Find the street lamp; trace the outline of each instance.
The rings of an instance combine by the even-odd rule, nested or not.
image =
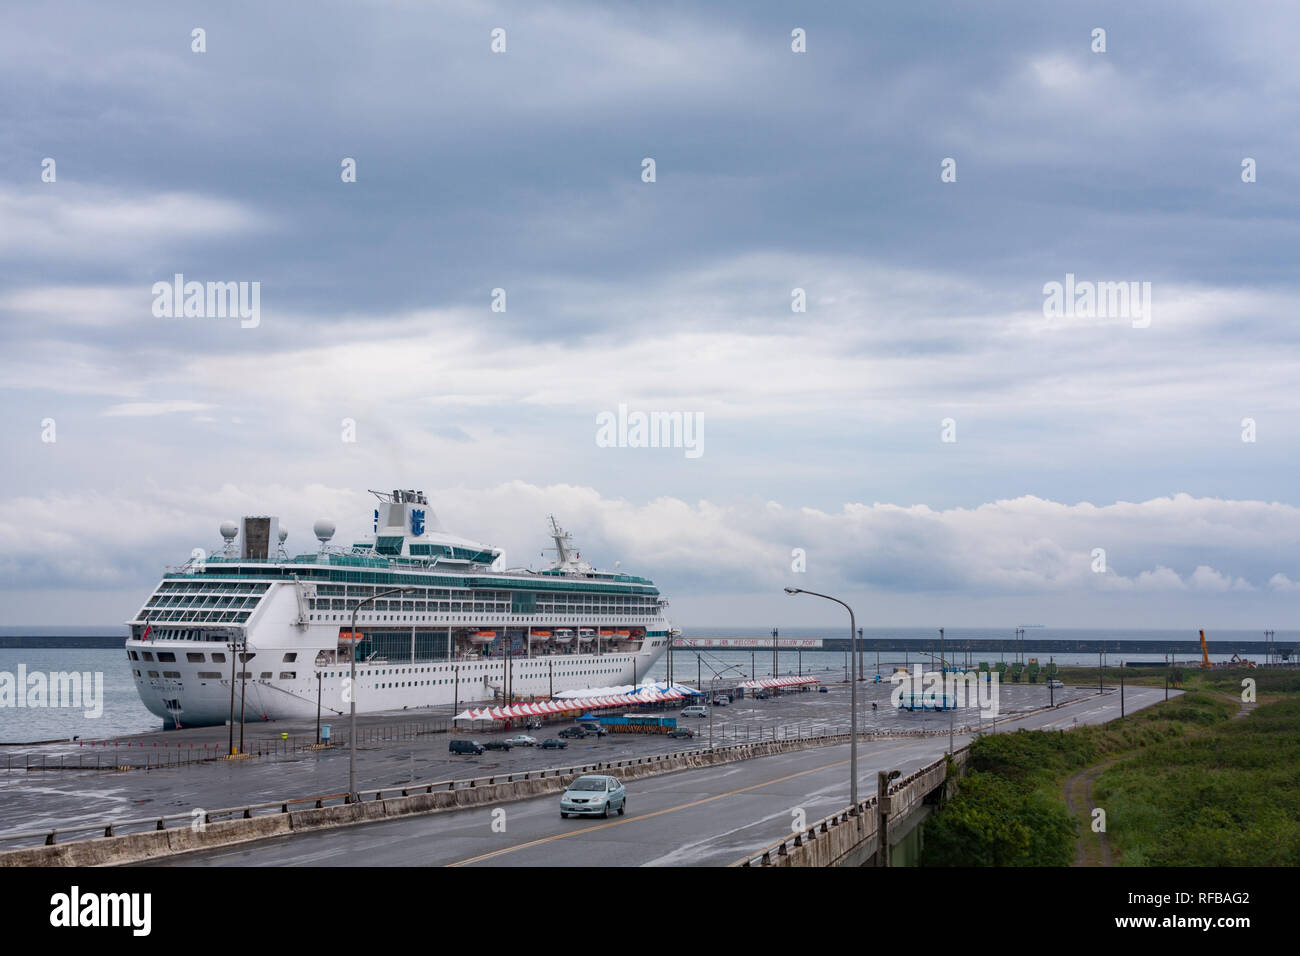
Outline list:
[[[350,705],[349,775],[348,800],[353,803],[358,802],[359,797],[356,785],[356,663],[358,644],[356,625],[357,614],[361,606],[391,594],[400,593],[408,593],[416,589],[410,587],[400,587],[379,592],[357,603],[352,610],[350,635],[351,639],[350,657],[351,661],[351,673],[349,689]]]
[[[851,802],[855,813],[858,802],[857,731],[857,679],[850,679],[851,723],[850,746],[850,779]],[[798,588],[785,587],[785,592],[790,595],[805,594],[822,598],[841,605],[848,610],[850,617],[850,663],[856,662],[858,655],[857,631],[854,613],[848,604],[831,596]]]
[[[713,712],[715,707],[716,693],[716,680],[727,670],[737,670],[743,677],[744,671],[737,665],[728,665],[718,672],[711,663],[710,668],[712,672],[710,687],[710,692],[708,708],[709,714],[709,750],[713,751]]]

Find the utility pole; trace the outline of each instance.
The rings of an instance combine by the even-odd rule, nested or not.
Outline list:
[[[860,681],[864,680],[863,661],[863,628],[857,628],[858,646],[858,659],[857,663],[858,671],[858,675],[857,679]]]
[[[320,735],[321,701],[322,674],[318,669],[317,673],[318,683],[318,694],[316,724],[316,743],[318,746],[321,742]]]
[[[232,641],[228,646],[231,652],[231,672],[229,716],[228,723],[229,731],[228,754],[235,754],[233,737],[234,725],[233,714],[236,673],[235,667],[239,645],[232,637]]]
[[[240,736],[239,753],[245,753],[244,733],[245,713],[245,700],[246,684],[248,672],[248,662],[247,643],[245,640],[241,664],[243,669],[240,671],[241,677],[240,705],[241,709],[240,716]]]
[[[775,627],[772,632],[773,644],[773,665],[772,676],[775,677],[779,675],[779,646],[778,642],[779,632]]]
[[[1125,701],[1124,694],[1124,678],[1123,661],[1121,661],[1120,670],[1121,700],[1121,717],[1125,717],[1125,710],[1124,705]]]

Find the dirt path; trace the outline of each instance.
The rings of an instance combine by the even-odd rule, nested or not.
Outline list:
[[[1103,771],[1123,757],[1116,757],[1075,772],[1066,779],[1064,786],[1064,794],[1068,812],[1079,822],[1080,834],[1077,840],[1073,866],[1113,866],[1111,850],[1105,833],[1093,833],[1092,828],[1092,812],[1094,805],[1092,787],[1095,780]]]
[[[1106,833],[1092,833],[1092,811],[1095,806],[1093,785],[1097,777],[1111,765],[1132,755],[1124,754],[1080,770],[1070,775],[1064,783],[1064,796],[1068,811],[1080,824],[1080,834],[1077,840],[1073,866],[1111,866],[1115,863]],[[1230,718],[1234,720],[1245,717],[1258,706],[1257,702],[1240,701],[1238,711]]]

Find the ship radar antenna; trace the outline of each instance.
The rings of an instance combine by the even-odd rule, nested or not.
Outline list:
[[[336,527],[334,523],[328,519],[317,519],[313,526],[313,532],[320,543],[320,553],[325,553],[328,543],[335,533]]]
[[[228,557],[232,555],[234,550],[234,541],[238,533],[238,528],[235,522],[227,520],[220,525],[220,533],[225,542],[223,550],[223,554]]]
[[[277,556],[279,559],[287,561],[288,557],[284,545],[288,535],[288,530],[281,525],[278,531],[278,541]]]

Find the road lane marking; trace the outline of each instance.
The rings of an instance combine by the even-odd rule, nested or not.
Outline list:
[[[572,830],[494,851],[446,865],[450,867],[463,866],[566,838],[591,833],[608,828],[624,825],[691,808],[721,799],[801,777],[810,774],[846,765],[850,760],[842,760],[734,790],[665,809],[577,830]],[[891,748],[885,748],[875,753],[882,753],[905,748],[911,743]]]

